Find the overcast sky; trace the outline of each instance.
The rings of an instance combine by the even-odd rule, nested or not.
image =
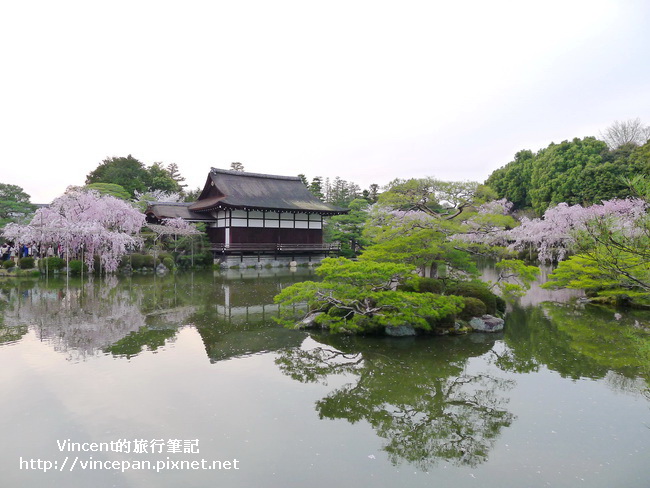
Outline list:
[[[246,171],[272,174],[340,177],[367,187],[370,183],[384,184],[395,178],[432,176],[449,180],[484,180],[490,172],[512,160],[517,150],[539,148],[574,137],[595,136],[614,121],[638,118],[650,124],[650,1],[596,0],[334,1],[182,1],[16,1],[0,0],[0,181],[21,186],[36,203],[46,203],[64,192],[68,185],[83,185],[86,175],[107,157],[132,155],[144,163],[177,163],[190,188],[202,187],[211,166],[228,169],[234,160],[244,164]]]

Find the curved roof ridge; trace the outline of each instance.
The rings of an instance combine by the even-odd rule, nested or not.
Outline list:
[[[294,180],[303,181],[297,176],[289,176],[275,175],[255,173],[250,172],[233,170],[229,170],[212,167],[210,172],[216,173],[227,174],[232,175],[254,177],[259,178],[274,179],[296,181]]]

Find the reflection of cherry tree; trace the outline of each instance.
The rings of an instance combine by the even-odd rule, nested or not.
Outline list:
[[[4,321],[4,311],[7,305],[8,299],[8,293],[6,289],[0,288],[0,345],[17,341],[21,339],[28,331],[27,326],[19,326],[15,327],[9,326],[5,326]]]
[[[21,339],[25,335],[27,334],[28,330],[27,326],[11,327],[7,327],[0,323],[0,345],[3,344],[15,342]]]
[[[99,353],[98,351],[122,338],[131,332],[136,331],[145,325],[145,317],[140,310],[139,299],[127,290],[91,282],[79,287],[65,287],[54,289],[34,288],[12,299],[5,314],[5,326],[28,326],[35,331],[38,337],[53,344],[55,350],[67,353],[72,358],[81,358]]]
[[[468,357],[461,352],[455,358],[448,355],[458,354],[459,349],[449,348],[444,357],[432,355],[430,350],[422,348],[413,350],[382,352],[375,350],[344,352],[338,348],[318,347],[310,349],[295,349],[283,351],[276,362],[284,373],[301,382],[325,382],[331,374],[348,374],[356,380],[337,389],[315,404],[320,418],[343,419],[353,422],[365,420],[373,427],[379,436],[387,440],[384,448],[394,465],[406,461],[424,470],[441,460],[461,465],[475,466],[487,460],[488,453],[503,427],[509,426],[515,417],[503,407],[508,401],[502,394],[513,386],[511,381],[486,374],[469,374],[464,367]]]
[[[0,282],[0,311],[5,308],[5,313],[0,315],[0,341],[18,340],[30,329],[40,339],[52,344],[54,348],[76,359],[104,353],[129,357],[139,354],[143,349],[154,350],[173,340],[179,327],[189,323],[197,309],[193,303],[191,277],[178,278],[174,275],[153,280],[149,277],[121,279],[113,275],[87,280],[53,280],[37,282],[18,282],[4,286]],[[214,299],[207,288],[198,285],[194,288],[204,293],[206,302]]]

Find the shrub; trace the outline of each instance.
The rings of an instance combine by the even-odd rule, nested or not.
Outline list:
[[[440,279],[418,277],[410,282],[399,285],[398,290],[409,292],[426,293],[441,294],[444,288],[444,283]]]
[[[499,296],[496,296],[496,307],[497,311],[501,314],[505,314],[506,310],[506,304],[507,306],[505,299]]]
[[[65,261],[61,258],[57,257],[47,257],[49,258],[44,258],[39,261],[39,268],[43,271],[47,272],[48,271],[51,273],[63,269],[65,265]]]
[[[144,255],[139,253],[134,253],[130,255],[130,260],[132,269],[139,269],[143,267],[144,265]]]
[[[423,293],[430,292],[428,293],[440,294],[443,292],[444,286],[443,282],[441,280],[433,278],[420,278],[417,285],[417,291]]]
[[[15,265],[14,261],[10,259],[3,261],[2,265],[4,269],[8,269],[14,267]]]
[[[463,309],[458,316],[461,320],[469,320],[474,317],[481,317],[487,313],[487,308],[485,304],[480,299],[472,297],[463,297],[464,305]]]
[[[88,270],[88,266],[86,264],[79,260],[71,260],[68,265],[69,270],[70,274],[74,275],[78,275],[82,273],[82,269],[85,274]]]
[[[143,255],[143,266],[141,266],[145,268],[149,268],[153,269],[155,267],[155,263],[154,256],[149,254],[145,254],[147,255]]]
[[[174,262],[172,258],[170,257],[165,257],[162,262],[162,264],[170,270],[174,268]]]
[[[213,262],[213,257],[211,252],[207,251],[208,252],[203,252],[194,254],[194,256],[185,254],[177,256],[177,263],[179,267],[184,268],[191,268],[193,263],[194,267],[208,267],[212,266]]]
[[[167,252],[162,252],[157,255],[157,264],[161,264],[159,263],[165,264],[165,266],[169,267],[165,262],[166,259],[171,259],[172,263],[174,262],[173,256],[171,253]]]
[[[213,261],[211,253],[200,253],[193,256],[193,259],[191,255],[182,255],[178,256],[177,261],[179,267],[188,269],[192,267],[192,260],[194,267],[208,267],[212,265]]]
[[[34,267],[34,258],[32,257],[23,257],[25,258],[21,258],[18,262],[20,269],[33,269]]]
[[[489,290],[485,284],[477,282],[460,282],[449,286],[446,290],[446,294],[467,297],[471,297],[479,299],[485,304],[487,313],[490,314],[495,314],[497,311],[497,296]]]
[[[206,251],[202,252],[195,255],[195,265],[207,266],[211,266],[213,263],[214,259],[211,251]]]

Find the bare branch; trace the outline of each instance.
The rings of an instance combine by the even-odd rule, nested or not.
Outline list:
[[[639,118],[623,121],[616,121],[609,127],[605,131],[600,133],[600,137],[612,150],[628,144],[638,146],[645,144],[650,138],[650,126],[645,126]]]

